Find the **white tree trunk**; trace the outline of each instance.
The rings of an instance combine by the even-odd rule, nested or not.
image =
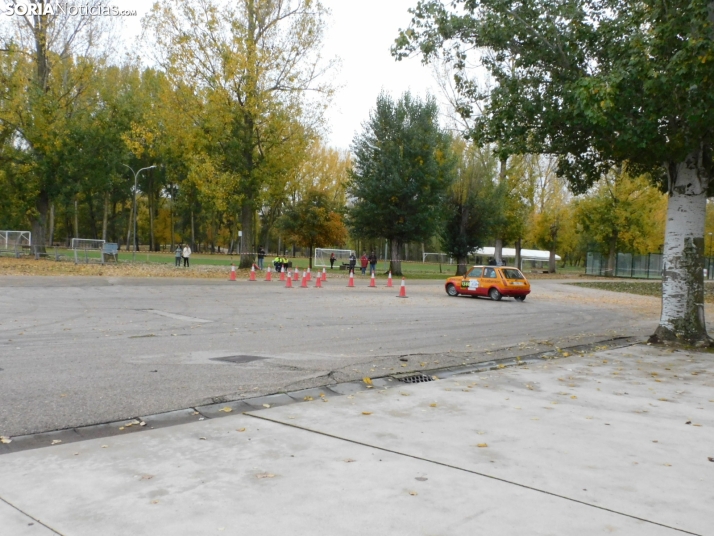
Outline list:
[[[685,162],[669,165],[669,196],[663,258],[662,309],[660,323],[651,340],[656,341],[679,341],[701,345],[709,344],[710,340],[706,331],[704,308],[703,256],[707,192],[709,180],[701,161],[702,151],[696,151],[688,156]]]
[[[495,240],[494,254],[494,258],[499,265],[502,263],[502,257],[503,241],[499,238]]]

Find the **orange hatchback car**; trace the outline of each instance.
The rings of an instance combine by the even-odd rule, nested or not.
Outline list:
[[[524,301],[530,292],[530,284],[520,270],[514,267],[502,266],[473,266],[465,276],[458,276],[447,279],[445,289],[449,296],[467,295],[475,297],[482,296],[487,296],[496,301],[500,300],[503,296],[512,297],[519,301]]]

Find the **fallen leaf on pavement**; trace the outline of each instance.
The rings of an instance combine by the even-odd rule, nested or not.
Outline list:
[[[487,443],[480,443],[476,445],[480,448],[484,448],[488,447]]]
[[[437,407],[437,403],[432,403],[431,402],[430,407]]]
[[[8,444],[12,442],[12,440],[8,437],[4,436],[0,436],[0,443],[4,444]]]
[[[345,459],[344,462],[349,463],[355,462],[356,460],[349,458],[347,459]]]
[[[206,440],[206,437],[199,437],[199,440]]]
[[[102,445],[101,448],[108,448],[108,445]]]
[[[304,401],[312,401],[314,400],[313,397],[309,396],[305,396],[304,399]]]
[[[400,392],[400,395],[405,396],[410,396],[410,393],[402,392]]]
[[[53,440],[51,443],[51,445],[54,445],[62,443],[62,440]]]
[[[372,412],[364,411],[363,410],[362,415],[372,415]]]
[[[262,406],[266,408],[270,408],[272,406],[269,404],[263,404]]]
[[[409,491],[409,493],[411,496],[415,496],[419,494],[415,491]]]
[[[239,428],[241,429],[237,429],[236,431],[241,432],[245,432],[246,428]]]
[[[575,395],[573,395],[569,398],[573,399],[577,399],[577,396]]]
[[[219,412],[225,412],[227,413],[232,412],[232,408],[228,407],[225,407],[221,409],[220,408]]]
[[[367,385],[373,385],[372,379],[368,377],[364,377],[363,380],[363,382]]]
[[[273,474],[267,473],[261,473],[256,475],[256,477],[259,479],[272,478],[276,475]]]
[[[714,462],[714,457],[708,457],[708,461],[713,462]]]

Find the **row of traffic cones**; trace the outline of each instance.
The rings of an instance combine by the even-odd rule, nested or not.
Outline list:
[[[299,271],[296,269],[292,274],[288,269],[287,274],[283,267],[280,272],[280,281],[286,281],[286,288],[292,288],[292,282],[300,281]],[[301,288],[308,288],[307,284],[311,279],[311,272],[309,267],[306,271],[303,271]],[[314,288],[322,288],[322,283],[327,279],[324,267],[322,273],[317,276]],[[403,276],[398,297],[401,298],[406,298],[406,288],[405,279]],[[236,269],[232,263],[229,281],[236,281]],[[370,281],[369,288],[376,288],[375,274],[372,271]],[[354,287],[354,272],[350,271],[349,280],[347,287]],[[250,274],[250,281],[256,281],[255,266],[252,266]],[[391,270],[388,275],[387,283],[386,287],[389,288],[393,287]],[[265,281],[272,281],[272,273],[269,266],[267,269]]]
[[[403,276],[398,297],[402,298],[406,298],[406,288],[405,279]],[[370,281],[369,288],[376,288],[375,273],[372,271]],[[390,270],[388,274],[387,284],[386,287],[389,288],[393,287],[392,275]],[[354,273],[350,271],[349,281],[347,287],[354,287]]]
[[[283,267],[280,272],[280,281],[285,281],[287,277],[291,277],[293,281],[299,281],[299,272],[296,268],[292,276],[288,270],[287,275]],[[236,269],[234,264],[231,264],[231,269],[229,279],[229,281],[236,281]],[[255,265],[253,265],[249,275],[249,281],[257,281],[256,276]],[[317,279],[321,279],[322,282],[327,281],[327,276],[324,267],[322,273],[318,273]],[[270,267],[268,267],[266,273],[265,281],[272,281],[272,272]],[[308,267],[304,274],[308,282],[312,280],[311,271]]]

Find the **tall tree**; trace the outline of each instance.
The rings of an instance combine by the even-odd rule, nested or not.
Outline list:
[[[325,192],[311,188],[293,205],[287,208],[280,219],[279,224],[287,239],[302,247],[308,247],[310,252],[309,265],[312,269],[313,249],[318,246],[339,246],[347,240],[347,231],[336,205]]]
[[[602,244],[608,256],[607,271],[612,275],[615,269],[616,253],[622,251],[642,254],[656,251],[662,240],[663,228],[655,223],[658,209],[662,206],[663,196],[659,190],[653,187],[646,176],[632,177],[626,172],[620,169],[613,169],[597,183],[593,189],[575,203],[576,220],[580,223],[581,232],[589,238],[591,243]]]
[[[143,25],[152,31],[158,52],[157,59],[175,84],[189,88],[203,98],[206,112],[198,122],[210,137],[213,156],[219,168],[231,182],[225,191],[230,205],[237,205],[245,249],[241,256],[241,266],[250,267],[254,260],[254,218],[260,206],[260,193],[277,161],[290,159],[299,152],[291,144],[300,144],[306,133],[320,121],[324,97],[332,91],[323,76],[329,65],[324,63],[320,55],[326,12],[319,0],[241,0],[231,3],[220,0],[164,0],[155,4]]]
[[[406,242],[424,241],[434,234],[441,219],[443,201],[454,176],[455,159],[452,154],[450,137],[440,129],[438,122],[438,108],[434,99],[430,97],[423,101],[406,93],[396,102],[388,95],[383,93],[377,99],[376,106],[363,126],[363,131],[355,137],[353,144],[354,164],[347,190],[354,200],[349,210],[348,224],[355,234],[367,238],[387,238],[391,243],[391,270],[394,275],[401,275],[400,248]]]
[[[662,314],[652,340],[680,340],[697,344],[710,344],[704,320],[702,260],[706,199],[714,189],[714,47],[714,2],[710,0],[568,0],[559,3],[548,0],[453,0],[451,10],[440,0],[421,0],[413,11],[412,25],[399,35],[394,51],[398,58],[419,51],[427,62],[440,54],[457,67],[459,91],[471,105],[461,109],[466,114],[473,114],[477,102],[484,112],[475,119],[471,135],[480,143],[499,142],[502,155],[533,153],[557,154],[559,175],[566,176],[576,193],[582,193],[613,166],[627,161],[661,181],[669,198],[664,254]],[[478,91],[468,70],[468,60],[478,50],[487,51],[480,57],[496,83],[489,95]]]
[[[0,111],[0,130],[11,131],[17,148],[13,155],[15,162],[23,166],[24,180],[31,183],[35,193],[33,206],[29,207],[34,245],[44,249],[52,199],[62,191],[64,177],[60,174],[61,154],[68,141],[68,128],[83,102],[82,97],[97,66],[109,50],[104,47],[111,22],[111,17],[94,17],[85,12],[72,14],[56,8],[55,3],[48,0],[37,0],[37,11],[13,15],[11,24],[0,26],[1,54],[9,57],[12,69],[2,74],[10,75],[6,81],[8,88],[20,89],[20,93],[15,95],[16,101]],[[101,0],[89,0],[87,8],[101,6]],[[12,0],[7,4],[13,7],[20,3]]]
[[[457,260],[456,275],[462,275],[466,273],[469,254],[478,248],[483,247],[491,236],[494,220],[500,219],[502,195],[497,183],[498,169],[498,162],[490,147],[480,148],[461,139],[455,139],[454,144],[454,152],[457,158],[455,179],[449,190],[445,200],[446,219],[440,233],[441,243],[443,251]]]

